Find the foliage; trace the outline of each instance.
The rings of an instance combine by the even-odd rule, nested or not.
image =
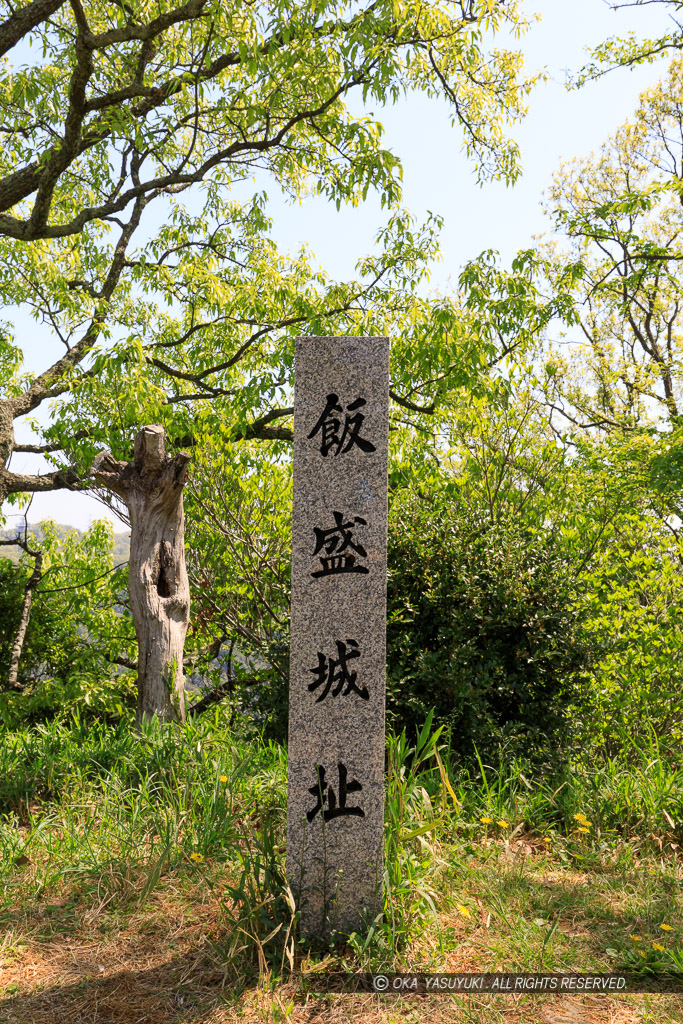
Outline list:
[[[681,542],[674,532],[664,536],[661,525],[651,517],[626,512],[613,525],[610,540],[597,554],[585,578],[581,604],[584,611],[584,630],[588,642],[596,652],[595,662],[583,680],[584,710],[577,710],[575,726],[585,752],[600,748],[613,757],[620,753],[631,757],[634,748],[645,749],[654,735],[665,750],[679,750],[683,707],[683,681],[680,653],[683,637],[683,588],[681,584]]]
[[[20,616],[26,582],[31,572],[23,567],[18,567],[14,561],[7,557],[0,557],[0,679],[6,681],[8,676],[11,646],[15,636]]]
[[[659,425],[661,430],[674,428],[681,414],[681,192],[680,171],[683,154],[683,62],[679,57],[671,63],[666,80],[642,95],[635,115],[604,144],[599,155],[572,161],[556,175],[549,203],[557,228],[570,242],[547,250],[550,287],[570,292],[581,332],[545,349],[547,376],[543,387],[562,430],[578,427],[620,432]],[[577,268],[573,282],[566,279],[567,261]]]
[[[516,748],[542,757],[555,749],[562,734],[564,704],[572,690],[574,675],[586,663],[587,653],[579,637],[577,616],[572,606],[573,586],[564,551],[555,537],[506,517],[492,523],[484,509],[469,509],[454,489],[446,495],[433,493],[422,498],[407,496],[394,503],[390,524],[391,570],[389,580],[388,655],[389,719],[414,729],[432,708],[438,722],[447,724],[456,750],[465,758],[472,756],[474,747],[488,751],[504,740]]]
[[[414,87],[452,101],[481,172],[514,178],[516,151],[501,135],[503,114],[519,115],[524,89],[515,55],[485,52],[488,30],[522,26],[516,4],[380,3],[344,8],[282,0],[264,7],[191,2],[181,7],[54,5],[50,21],[33,26],[44,56],[8,74],[0,102],[11,130],[0,160],[0,293],[8,305],[27,303],[65,353],[44,376],[26,374],[9,324],[0,326],[1,425],[58,399],[38,449],[53,460],[56,472],[39,477],[6,469],[12,443],[0,431],[0,485],[17,496],[37,488],[83,485],[94,453],[105,444],[122,457],[142,420],[164,422],[175,447],[193,448],[193,474],[186,501],[193,606],[187,669],[231,698],[189,721],[184,732],[152,722],[130,732],[134,637],[125,603],[125,568],[114,569],[109,528],[64,537],[49,523],[37,539],[46,554],[22,664],[23,693],[4,694],[0,711],[0,881],[10,957],[22,914],[68,931],[71,908],[78,907],[79,929],[148,927],[164,898],[195,913],[203,899],[217,908],[201,943],[181,964],[179,994],[200,962],[240,997],[257,974],[271,981],[296,972],[305,995],[320,971],[439,968],[468,943],[484,969],[550,970],[577,961],[596,970],[681,970],[677,854],[683,839],[683,771],[681,767],[681,385],[680,270],[683,63],[673,62],[667,83],[645,95],[634,118],[594,157],[562,171],[550,198],[557,226],[570,242],[519,254],[508,273],[489,252],[466,266],[455,295],[425,299],[419,288],[437,248],[438,218],[419,228],[399,209],[400,167],[372,116],[352,114],[351,94],[380,101]],[[292,338],[303,333],[390,333],[393,342],[389,558],[389,672],[384,915],[323,954],[302,940],[284,869],[285,750],[270,737],[284,738],[287,663]],[[293,198],[320,191],[339,205],[378,191],[389,213],[375,254],[360,262],[356,281],[331,282],[303,252],[284,257],[270,241],[265,194],[240,199],[244,175],[264,172]],[[0,560],[0,669],[5,665],[29,563]],[[595,60],[628,63],[682,43],[674,31],[663,42],[606,44]],[[273,1007],[274,1020],[290,1017],[291,1002]]]
[[[657,736],[665,735],[676,700],[677,676],[673,656],[681,634],[676,617],[676,542],[661,519],[674,508],[675,489],[659,463],[669,449],[650,433],[577,441],[569,459],[549,427],[543,407],[518,375],[506,388],[499,380],[484,400],[473,400],[451,417],[451,447],[443,468],[437,470],[433,445],[397,431],[392,440],[390,533],[389,709],[394,727],[415,730],[430,708],[456,732],[462,754],[493,749],[502,737],[541,758],[548,755],[548,732],[564,738],[566,757],[570,741],[591,750],[612,729],[611,754],[624,745],[617,736],[615,695],[622,692],[619,673],[630,668],[628,694],[623,691],[618,721],[634,737],[642,727],[645,691],[653,686],[663,699],[650,707]],[[189,557],[198,607],[193,645],[198,649],[217,638],[236,655],[229,678],[226,662],[203,676],[233,695],[237,706],[274,738],[286,738],[289,525],[282,496],[289,489],[289,469],[244,448],[221,455],[219,440],[199,464],[189,506],[190,530],[198,530],[197,552]],[[662,492],[654,514],[652,480],[658,473]],[[643,659],[629,659],[630,648],[643,651]],[[649,596],[643,608],[642,586]]]
[[[197,650],[204,682],[222,686],[223,693],[236,692],[243,712],[256,719],[269,735],[286,736],[287,716],[291,502],[291,462],[273,458],[255,443],[236,444],[222,437],[207,438],[197,452],[187,492],[187,526],[191,542],[188,552],[188,569],[193,592],[193,618],[188,637],[187,650]],[[214,658],[219,645],[223,652],[220,661],[207,664],[200,654],[206,650]]]
[[[443,727],[433,728],[433,712],[429,713],[411,746],[404,731],[399,735],[389,733],[387,744],[387,773],[385,795],[386,842],[383,879],[384,891],[384,912],[369,927],[366,934],[351,936],[350,943],[365,969],[390,969],[397,955],[401,956],[420,933],[433,924],[437,914],[439,871],[432,862],[436,849],[430,844],[443,828],[449,810],[455,810],[451,786],[438,750]],[[439,776],[434,771],[435,763],[439,769]]]
[[[4,368],[0,490],[9,495],[85,485],[94,455],[103,447],[127,459],[135,432],[143,423],[162,423],[177,444],[190,446],[217,431],[234,439],[288,440],[292,378],[293,335],[389,333],[396,337],[397,397],[407,385],[418,404],[431,402],[430,384],[452,374],[456,384],[479,374],[476,340],[458,330],[459,302],[446,298],[430,303],[415,291],[437,253],[438,217],[417,228],[400,208],[400,161],[382,145],[382,126],[364,104],[394,102],[411,90],[446,99],[480,175],[513,181],[518,173],[517,147],[504,136],[503,125],[521,118],[530,82],[522,77],[520,54],[493,45],[497,34],[519,35],[527,27],[516,0],[467,5],[445,0],[425,5],[387,0],[363,4],[283,0],[263,6],[202,0],[156,7],[139,0],[121,7],[91,3],[33,7],[30,18],[9,6],[4,45],[13,58],[0,93],[6,142],[0,160],[0,297],[7,306],[31,310],[56,358],[35,377],[21,367],[11,323],[0,333],[0,367]],[[358,204],[373,190],[389,212],[375,252],[359,262],[357,280],[334,282],[312,264],[308,251],[281,255],[270,238],[265,181],[295,200],[319,193],[335,204]],[[15,444],[9,425],[55,398],[50,424],[35,424],[43,444]],[[12,450],[45,455],[57,468],[39,476],[7,469]],[[255,192],[244,183],[256,176]]]
[[[150,854],[143,834],[151,835],[151,826],[173,815],[180,823],[189,813],[187,835],[173,855],[181,860],[192,852],[216,857],[229,848],[229,835],[266,811],[276,816],[263,824],[281,834],[284,822],[278,811],[284,806],[286,749],[245,728],[228,707],[217,707],[200,719],[189,720],[186,731],[147,723],[137,736],[131,733],[128,721],[95,723],[76,713],[69,718],[3,730],[0,767],[0,813],[11,816],[3,821],[3,840],[17,850],[27,839],[11,830],[12,815],[28,820],[33,805],[65,811],[72,804],[76,824],[80,799],[88,792],[97,800],[105,800],[108,811],[101,819],[103,831],[118,822],[125,836],[124,818],[131,813],[149,819],[140,834],[140,854],[147,860]],[[458,747],[448,745],[443,727],[434,728],[432,714],[411,743],[405,734],[388,733],[387,836],[387,870],[395,870],[402,845],[416,853],[430,829],[418,835],[414,830],[428,824],[444,836],[461,830],[467,838],[482,831],[481,824],[522,822],[528,831],[551,829],[555,835],[570,835],[576,827],[576,814],[588,818],[597,833],[639,837],[645,846],[654,832],[663,839],[683,831],[683,769],[670,758],[650,731],[647,742],[632,745],[629,760],[601,755],[553,765],[553,772],[537,773],[531,763],[500,748],[489,762],[476,758],[467,766],[461,765]],[[3,871],[11,872],[11,856],[2,856]],[[158,843],[168,829],[156,829]],[[491,823],[480,823],[482,815],[492,818]]]
[[[680,517],[683,510],[683,430],[679,428],[658,435],[647,465],[650,489],[659,508],[666,518],[667,513]]]
[[[131,659],[135,637],[125,605],[126,567],[114,567],[112,557],[113,537],[111,525],[106,521],[95,522],[84,535],[75,531],[60,537],[54,523],[47,521],[41,524],[39,544],[44,554],[42,578],[36,590],[19,675],[22,691],[4,695],[1,714],[5,724],[63,716],[69,718],[73,710],[78,709],[87,717],[113,716],[120,717],[133,698],[132,677],[123,667],[113,668],[118,658]],[[26,556],[17,565],[4,561],[13,581],[6,598],[10,602],[1,651],[2,661],[7,662],[19,615]]]
[[[139,736],[133,736],[127,722],[91,724],[77,717],[5,733],[0,755],[0,919],[6,927],[5,955],[21,959],[26,935],[77,932],[74,942],[89,941],[89,929],[105,949],[122,934],[144,933],[147,946],[163,944],[163,962],[178,960],[183,992],[207,976],[215,980],[204,988],[215,998],[216,977],[235,1000],[260,977],[259,1000],[282,980],[299,987],[308,1002],[320,971],[440,970],[458,947],[475,945],[480,970],[554,970],[579,961],[586,970],[680,970],[680,873],[674,853],[683,828],[683,774],[652,741],[626,762],[602,757],[587,763],[556,764],[552,774],[537,774],[530,763],[499,753],[495,760],[458,768],[430,715],[412,744],[404,735],[389,735],[385,847],[385,914],[364,931],[319,951],[298,934],[296,912],[284,879],[285,752],[281,746],[248,736],[224,707],[180,730],[157,722],[145,723]],[[169,943],[168,923],[186,908],[194,913],[198,943],[185,954]],[[645,956],[634,961],[632,934],[645,944]],[[577,871],[592,884],[576,886]],[[540,884],[552,872],[554,886]]]
[[[447,100],[479,176],[514,181],[519,171],[517,148],[502,129],[522,116],[531,81],[523,79],[521,55],[494,45],[500,33],[518,35],[528,27],[517,1],[489,0],[475,7],[445,0],[425,6],[386,0],[364,4],[282,0],[265,6],[204,0],[152,6],[142,0],[119,10],[92,3],[8,10],[2,43],[9,67],[0,96],[6,142],[0,160],[0,301],[35,317],[50,355],[44,372],[27,372],[15,341],[16,324],[4,324],[0,333],[0,498],[21,502],[30,491],[90,487],[92,459],[105,446],[118,458],[130,458],[133,438],[142,423],[162,423],[174,448],[199,448],[219,436],[225,442],[274,441],[273,461],[282,457],[281,443],[290,441],[294,335],[390,333],[395,336],[392,399],[416,420],[439,413],[453,388],[476,382],[487,364],[499,357],[500,337],[489,326],[478,338],[460,324],[467,316],[462,295],[426,300],[419,290],[438,251],[439,218],[431,216],[419,227],[401,207],[401,161],[383,146],[381,125],[366,105],[393,103],[412,90]],[[356,279],[336,283],[312,263],[309,251],[280,254],[271,237],[265,182],[295,201],[318,194],[337,204],[357,205],[373,190],[387,212],[374,252],[358,261]],[[32,422],[41,443],[17,444],[12,424],[51,401],[50,414]],[[8,467],[13,452],[44,456],[54,472],[18,473]],[[241,645],[262,635],[243,613],[237,633]],[[192,639],[206,638],[209,609],[203,605]],[[201,669],[202,651],[191,641],[191,654]],[[508,321],[503,345],[515,348]],[[211,547],[198,525],[199,543]]]
[[[613,523],[630,501],[642,503],[642,490],[633,482],[634,451],[627,455],[586,442],[569,455],[551,428],[543,402],[535,392],[535,367],[492,382],[487,394],[453,409],[448,425],[449,449],[411,472],[394,473],[389,535],[389,707],[395,727],[415,729],[433,707],[438,723],[447,723],[463,757],[471,758],[474,746],[485,752],[500,742],[541,759],[550,755],[569,728],[565,709],[592,660],[603,650],[596,634],[582,629],[589,610],[579,602],[593,558],[608,545]],[[419,465],[414,451],[408,461]]]
[[[663,56],[667,56],[683,49],[683,31],[680,20],[683,3],[679,0],[615,0],[611,5],[612,9],[617,10],[621,8],[642,6],[662,8],[661,35],[640,40],[632,33],[626,37],[612,37],[590,50],[591,61],[580,71],[575,84],[579,86],[618,67],[633,67],[639,64],[651,62]],[[656,12],[650,11],[651,17]]]

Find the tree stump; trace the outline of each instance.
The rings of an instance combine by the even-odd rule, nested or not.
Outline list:
[[[129,596],[138,645],[138,682],[137,725],[154,716],[167,721],[185,721],[183,656],[190,611],[190,592],[185,560],[183,492],[190,456],[182,452],[174,457],[167,455],[164,429],[158,425],[144,426],[136,436],[133,462],[117,461],[109,452],[99,453],[92,465],[92,472],[98,482],[122,498],[128,507],[131,525],[129,573]]]

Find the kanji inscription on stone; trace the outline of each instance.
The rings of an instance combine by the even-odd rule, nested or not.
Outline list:
[[[321,936],[360,929],[380,912],[384,799],[387,486],[389,371],[389,339],[306,337],[297,340],[295,358],[294,471],[290,671],[287,872],[306,934]]]

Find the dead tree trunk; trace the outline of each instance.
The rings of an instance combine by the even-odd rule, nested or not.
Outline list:
[[[93,462],[92,472],[98,482],[120,496],[128,507],[131,525],[129,576],[130,603],[138,642],[138,687],[137,724],[154,716],[167,721],[185,721],[183,657],[190,610],[190,593],[185,561],[184,538],[183,488],[190,456],[183,452],[171,458],[166,452],[164,430],[160,425],[144,426],[135,439],[134,462],[119,462],[108,452],[100,453]]]

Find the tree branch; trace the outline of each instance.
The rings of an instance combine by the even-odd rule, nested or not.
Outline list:
[[[9,18],[0,24],[0,58],[18,43],[22,38],[57,11],[63,4],[65,0],[32,0],[34,1],[13,11]]]
[[[435,403],[433,402],[428,406],[420,406],[400,396],[392,390],[389,391],[390,398],[398,404],[410,411],[430,415],[434,414],[435,408]]]
[[[41,238],[61,238],[77,233],[91,221],[105,218],[123,210],[134,200],[153,192],[200,183],[213,168],[238,156],[251,152],[255,154],[265,153],[281,144],[289,132],[303,121],[321,116],[342,96],[355,86],[366,83],[368,68],[363,73],[359,73],[346,80],[317,107],[305,109],[290,117],[275,135],[235,142],[206,159],[195,171],[183,173],[178,169],[132,186],[122,193],[99,206],[86,208],[70,221],[60,225],[47,226],[46,219],[49,209],[45,212],[42,200],[38,215],[34,211],[27,222],[4,213],[0,215],[0,231],[8,236],[22,240]],[[34,161],[32,165],[8,177],[0,185],[0,210],[9,209],[32,192],[47,170]],[[71,103],[69,128],[72,128],[83,111],[80,105],[81,87],[89,68],[84,57],[74,73],[74,84],[78,102]],[[78,151],[74,151],[62,170],[81,152],[107,137],[110,131],[99,130],[93,139],[86,138]],[[48,169],[60,166],[64,158],[61,149],[49,151]],[[39,183],[39,194],[43,197],[52,195],[49,175],[45,185]],[[29,173],[29,180],[17,191],[20,175]],[[10,189],[10,179],[15,181]]]
[[[82,490],[86,489],[86,484],[81,478],[76,471],[69,467],[50,473],[42,475],[35,475],[19,474],[5,471],[4,488],[7,494],[11,494],[27,492],[43,492],[57,489]]]
[[[232,693],[239,687],[247,687],[255,685],[261,682],[260,678],[253,676],[241,678],[230,677],[227,681],[214,689],[205,695],[196,702],[188,706],[188,713],[196,714],[200,714]]]
[[[54,397],[68,390],[70,384],[59,381],[68,371],[80,363],[94,345],[105,320],[106,305],[111,297],[124,268],[126,250],[132,236],[139,224],[142,213],[150,197],[141,197],[135,204],[130,219],[121,232],[107,276],[100,292],[102,301],[99,308],[93,317],[83,338],[49,368],[34,379],[26,391],[6,401],[13,418],[29,413],[39,406],[45,398]]]
[[[35,444],[13,445],[13,452],[32,454],[47,454],[63,450],[67,445],[63,442],[51,442],[44,444]],[[83,429],[70,434],[69,441],[85,439],[93,436],[95,431],[88,429]]]

